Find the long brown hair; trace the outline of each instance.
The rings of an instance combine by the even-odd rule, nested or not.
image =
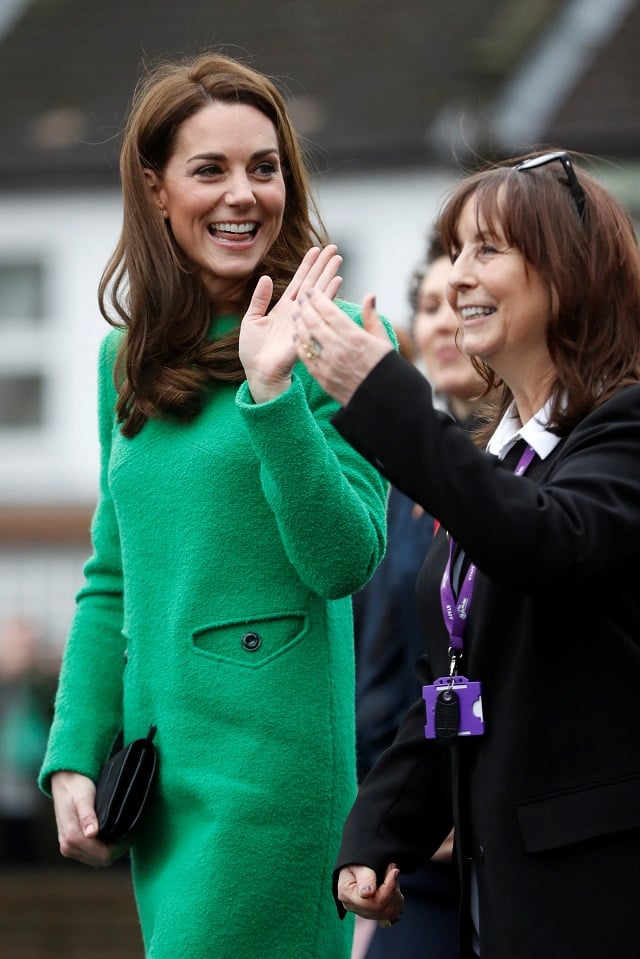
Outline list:
[[[101,313],[110,324],[127,329],[116,365],[117,413],[124,435],[132,438],[149,418],[171,415],[186,421],[196,416],[213,381],[241,382],[245,377],[238,353],[238,328],[215,342],[207,340],[211,305],[199,276],[174,240],[157,209],[143,172],[147,167],[161,176],[171,156],[181,124],[213,101],[247,103],[269,118],[276,129],[286,190],[283,226],[276,240],[252,277],[247,278],[245,302],[238,307],[244,314],[259,275],[267,272],[274,281],[274,302],[281,296],[305,252],[313,245],[325,245],[328,237],[312,193],[302,145],[290,123],[283,97],[270,79],[252,68],[221,53],[203,53],[180,62],[161,62],[141,79],[136,87],[125,127],[120,163],[123,198],[123,224],[119,241],[101,277],[98,296]]]
[[[564,436],[587,414],[626,385],[640,381],[640,255],[633,220],[621,203],[573,160],[574,169],[585,196],[584,214],[581,218],[559,161],[520,172],[515,166],[524,156],[493,165],[463,178],[445,199],[436,227],[446,250],[453,255],[458,247],[457,231],[462,209],[469,198],[473,197],[477,222],[484,221],[490,231],[500,226],[509,245],[520,251],[526,262],[546,279],[553,294],[554,313],[547,328],[547,345],[557,373],[550,397],[550,430]],[[491,417],[474,437],[483,446],[513,399],[511,391],[486,364],[474,357],[472,361],[489,386],[497,389]]]

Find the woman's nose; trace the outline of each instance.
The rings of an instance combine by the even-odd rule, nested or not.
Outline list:
[[[435,327],[441,331],[446,331],[455,332],[458,326],[456,316],[454,311],[446,298],[438,310],[435,319]]]
[[[467,260],[463,253],[456,257],[448,277],[448,285],[454,290],[458,289],[469,284],[469,272]]]
[[[227,190],[225,194],[225,201],[230,205],[251,205],[255,203],[255,198],[251,184],[247,176],[243,174],[239,174],[231,179],[227,186]]]
[[[476,282],[472,266],[472,259],[461,252],[456,258],[452,265],[447,281],[447,298],[448,304],[456,320],[456,328],[457,326],[457,297],[460,292],[474,287]]]

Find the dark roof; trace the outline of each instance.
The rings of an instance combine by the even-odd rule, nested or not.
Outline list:
[[[639,158],[640,151],[640,3],[632,2],[611,37],[593,53],[593,57],[586,60],[579,84],[575,85],[550,121],[547,136],[553,141],[568,142],[575,149],[602,155]]]
[[[246,60],[275,79],[287,95],[297,127],[309,141],[320,170],[361,170],[366,166],[396,166],[456,159],[436,121],[443,116],[480,118],[468,149],[491,150],[492,129],[487,110],[524,58],[533,53],[567,3],[559,0],[279,0],[273,4],[262,0],[31,0],[0,41],[0,186],[6,188],[110,186],[117,182],[118,136],[133,89],[145,61],[214,47]],[[640,127],[635,118],[639,89],[640,3],[636,1],[606,49],[597,54],[558,109],[541,138],[570,147],[623,155],[640,154]],[[580,92],[580,81],[586,85],[588,97]]]

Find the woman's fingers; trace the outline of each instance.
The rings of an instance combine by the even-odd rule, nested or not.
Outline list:
[[[333,300],[336,296],[342,284],[343,280],[342,276],[335,276],[330,282],[327,286],[325,293]]]
[[[335,280],[339,279],[339,285],[342,281],[337,275],[343,261],[343,257],[338,254],[336,245],[331,244],[324,248],[308,273],[301,286],[301,293],[313,287],[333,298],[329,291]]]
[[[264,275],[259,278],[253,293],[249,307],[244,317],[244,321],[250,321],[254,319],[260,319],[266,314],[271,298],[273,290],[273,282],[269,276]]]
[[[324,291],[335,284],[338,271],[343,261],[342,257],[337,253],[337,247],[332,243],[322,249],[315,247],[311,248],[305,255],[292,280],[287,289],[287,296],[294,301],[300,294],[314,285]],[[338,287],[343,280],[339,280]]]
[[[387,335],[381,337],[361,327],[336,306],[326,294],[314,288],[298,297],[293,316],[295,328],[294,344],[298,357],[327,393],[344,406],[371,370],[385,354],[393,349],[393,345]],[[369,317],[373,326],[376,322],[385,330],[377,315]]]
[[[311,268],[322,252],[319,247],[312,247],[306,253],[287,287],[283,296],[295,301],[299,293],[303,281]]]
[[[337,891],[339,900],[348,911],[352,911],[364,918],[376,919],[384,926],[390,926],[398,921],[403,911],[404,901],[398,882],[399,870],[395,864],[390,864],[387,868],[383,884],[377,888],[375,872],[367,867],[354,865],[342,868],[339,874]]]
[[[334,304],[329,291],[321,291],[315,286],[306,289],[301,293],[296,304],[296,310],[293,316],[310,330],[321,331],[326,327],[337,331],[344,335],[353,330],[353,321],[341,310]]]

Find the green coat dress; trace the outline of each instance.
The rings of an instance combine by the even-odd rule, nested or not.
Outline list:
[[[122,332],[112,330],[102,343],[99,366],[100,493],[92,527],[93,546],[65,650],[47,751],[40,774],[40,787],[49,794],[52,771],[70,768],[94,779],[120,726],[127,740],[145,735],[151,722],[158,726],[159,776],[150,806],[133,833],[131,855],[134,886],[147,959],[349,959],[352,923],[339,921],[331,895],[331,875],[343,823],[355,795],[354,670],[351,595],[370,578],[384,551],[386,482],[336,431],[329,420],[338,407],[298,362],[290,389],[273,401],[255,406],[246,384],[217,384],[202,413],[191,424],[151,420],[133,440],[122,437],[114,415],[113,363]],[[345,312],[361,323],[357,307],[340,301]],[[211,332],[231,325],[228,317]]]

